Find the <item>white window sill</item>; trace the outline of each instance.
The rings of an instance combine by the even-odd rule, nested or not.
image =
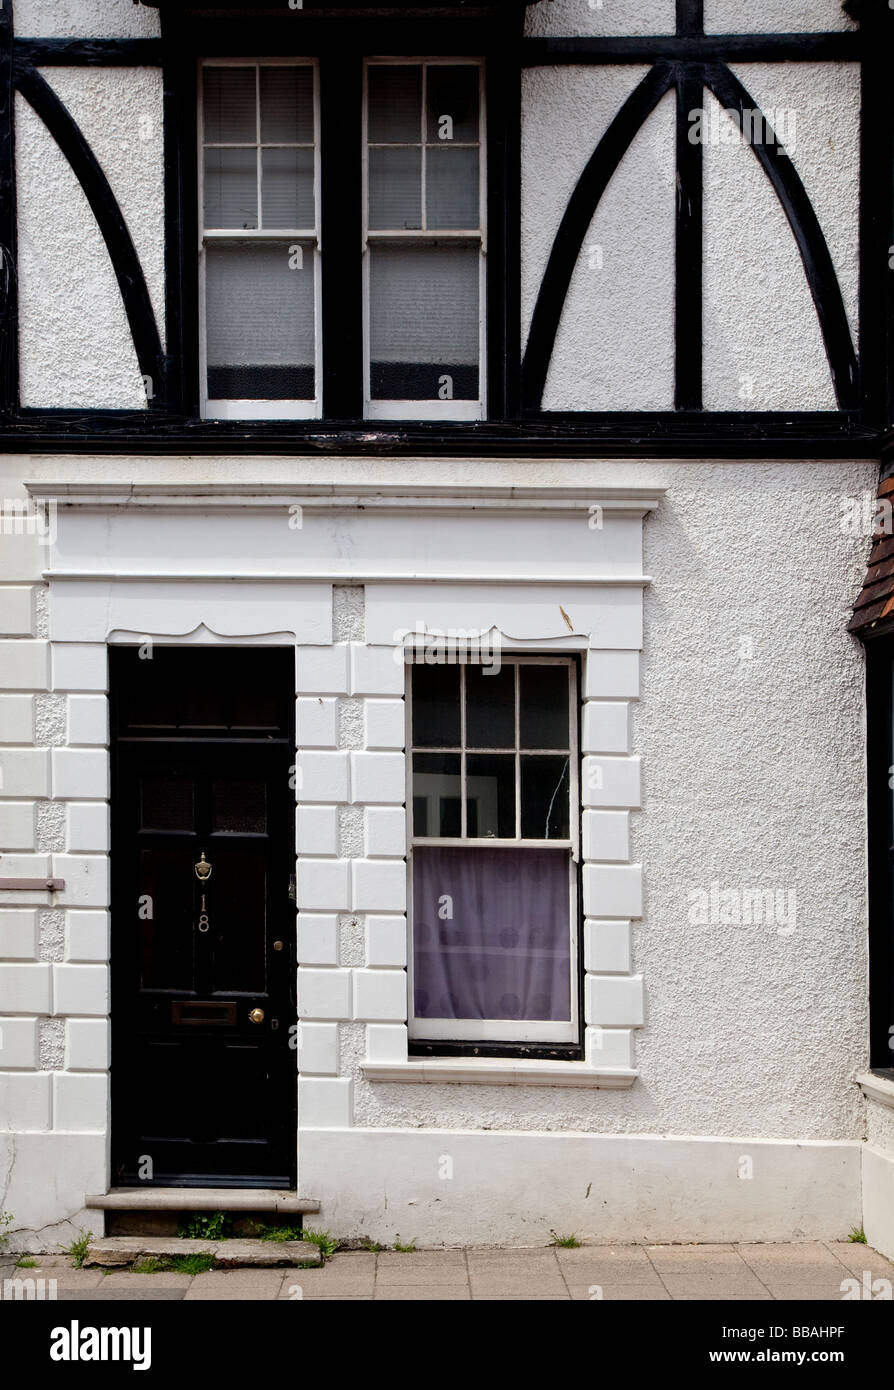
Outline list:
[[[894,1080],[867,1072],[856,1075],[856,1081],[860,1086],[865,1097],[890,1108],[894,1109]]]
[[[630,1089],[639,1074],[633,1069],[598,1069],[581,1062],[519,1061],[512,1058],[421,1058],[404,1062],[363,1062],[361,1070],[366,1080],[373,1082],[424,1084],[477,1084],[482,1085],[582,1087],[614,1089]]]

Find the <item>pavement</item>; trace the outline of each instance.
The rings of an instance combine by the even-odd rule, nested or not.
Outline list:
[[[867,1245],[843,1241],[791,1244],[633,1245],[584,1244],[576,1248],[498,1248],[451,1250],[422,1249],[408,1253],[339,1251],[317,1269],[240,1269],[191,1275],[76,1269],[68,1256],[35,1257],[36,1267],[16,1268],[11,1256],[0,1257],[0,1279],[55,1279],[57,1301],[266,1301],[306,1299],[379,1301],[432,1300],[548,1301],[587,1300],[685,1301],[796,1300],[892,1299],[894,1265]],[[0,1281],[0,1293],[11,1296]]]

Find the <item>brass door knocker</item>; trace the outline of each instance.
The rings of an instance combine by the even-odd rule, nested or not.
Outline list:
[[[204,851],[202,851],[199,861],[194,864],[194,869],[196,876],[203,884],[210,878],[212,871],[212,865],[206,860]],[[197,924],[197,929],[203,933],[209,932],[210,926],[209,918],[206,909],[206,898],[204,892],[201,897],[201,912]]]

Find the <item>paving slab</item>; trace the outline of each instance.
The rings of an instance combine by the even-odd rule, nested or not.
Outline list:
[[[693,1269],[687,1273],[667,1273],[662,1275],[663,1282],[673,1298],[695,1297],[718,1298],[739,1296],[760,1299],[768,1296],[767,1287],[744,1267],[742,1272],[734,1274],[728,1272],[698,1271]]]
[[[805,1283],[815,1278],[832,1279],[841,1269],[841,1263],[833,1252],[820,1242],[801,1245],[747,1244],[737,1246],[738,1253],[746,1263],[760,1278],[783,1283],[790,1282]]]
[[[453,1286],[441,1286],[421,1288],[417,1286],[383,1286],[377,1285],[374,1296],[374,1301],[469,1301],[471,1295],[467,1284]]]
[[[115,1302],[136,1301],[182,1301],[187,1290],[180,1288],[117,1289],[107,1290],[101,1287],[94,1290],[59,1290],[58,1301],[111,1301]]]
[[[628,1284],[609,1284],[601,1285],[601,1298],[595,1298],[591,1285],[568,1284],[570,1298],[576,1301],[586,1300],[593,1301],[670,1301],[671,1295],[659,1281],[655,1285],[642,1283]]]
[[[560,1271],[567,1283],[585,1283],[661,1285],[661,1276],[647,1260],[644,1264],[635,1261],[628,1263],[622,1259],[610,1262],[576,1262],[572,1264],[559,1264]]]
[[[591,1244],[587,1244],[574,1248],[556,1248],[554,1252],[556,1259],[560,1265],[564,1265],[621,1262],[626,1265],[640,1265],[646,1268],[651,1268],[651,1263],[645,1247]]]
[[[162,1272],[142,1273],[129,1271],[112,1273],[103,1276],[103,1286],[107,1288],[143,1288],[164,1287],[169,1288],[188,1287],[195,1276],[171,1272]]]
[[[894,1277],[894,1264],[872,1248],[857,1242],[827,1242],[828,1249],[853,1273],[858,1274],[865,1270],[891,1278]]]

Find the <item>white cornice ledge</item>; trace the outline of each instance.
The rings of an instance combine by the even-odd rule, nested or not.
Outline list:
[[[869,1072],[870,1073],[859,1073],[855,1079],[862,1089],[864,1096],[884,1106],[894,1109],[894,1080],[884,1076]]]
[[[598,1069],[581,1062],[525,1061],[495,1058],[427,1058],[402,1062],[363,1062],[360,1068],[365,1079],[372,1082],[431,1084],[468,1084],[510,1086],[543,1086],[630,1089],[639,1074],[633,1069]]]

